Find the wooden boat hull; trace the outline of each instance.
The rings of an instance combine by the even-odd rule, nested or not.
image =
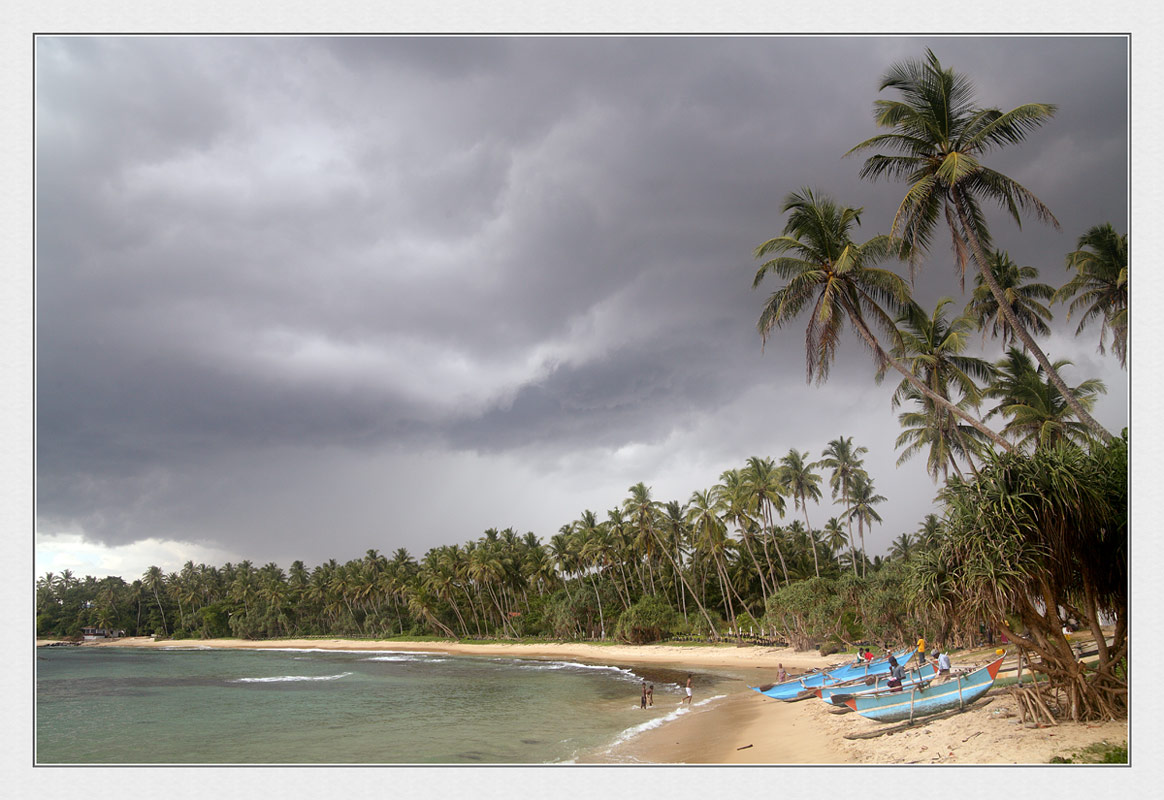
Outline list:
[[[984,694],[991,688],[1004,659],[1000,657],[989,664],[964,676],[959,676],[939,685],[930,685],[926,688],[916,687],[898,692],[881,692],[851,697],[845,704],[867,718],[887,722],[907,720],[966,706]]]

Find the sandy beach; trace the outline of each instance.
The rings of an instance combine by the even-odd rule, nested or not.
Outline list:
[[[835,664],[838,658],[780,648],[719,646],[703,647],[604,645],[574,643],[488,644],[317,639],[250,641],[229,639],[161,641],[144,637],[84,643],[84,647],[221,648],[312,648],[342,650],[388,650],[574,660],[585,663],[625,666],[655,666],[696,672],[696,704],[690,711],[621,743],[610,752],[581,760],[596,763],[734,764],[1045,764],[1054,756],[1066,757],[1095,742],[1127,743],[1127,722],[1070,723],[1036,729],[1020,723],[1017,705],[1006,688],[996,688],[969,711],[875,738],[846,740],[846,735],[873,731],[883,726],[853,713],[842,713],[814,698],[793,704],[768,698],[747,687],[774,681],[778,663],[793,673]],[[716,693],[726,695],[701,705],[699,673],[718,676]],[[661,702],[675,703],[673,696],[662,696]]]

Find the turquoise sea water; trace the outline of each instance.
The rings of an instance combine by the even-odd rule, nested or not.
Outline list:
[[[678,706],[685,673],[657,668],[600,667],[569,662],[382,651],[149,649],[105,648],[41,648],[37,650],[36,759],[39,764],[456,764],[559,763],[594,754],[687,712]],[[655,708],[639,710],[640,679],[655,683]],[[702,704],[715,696],[713,679],[700,675]]]

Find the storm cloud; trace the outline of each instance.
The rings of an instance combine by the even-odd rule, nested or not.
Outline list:
[[[1128,42],[1124,37],[151,37],[39,37],[36,41],[36,164],[37,526],[40,536],[73,535],[111,547],[149,540],[189,542],[260,562],[354,558],[368,548],[425,550],[510,525],[546,538],[587,508],[613,508],[640,479],[662,500],[684,500],[754,454],[779,458],[792,446],[816,455],[841,434],[871,448],[866,464],[886,502],[869,547],[875,553],[931,510],[934,487],[918,458],[897,469],[891,382],[875,385],[870,361],[855,339],[847,340],[828,384],[806,386],[802,324],[780,330],[762,350],[755,323],[770,285],[753,292],[754,247],[781,231],[780,202],[805,185],[863,209],[860,237],[887,231],[904,188],[858,180],[861,156],[843,157],[852,146],[876,133],[871,112],[880,74],[895,60],[921,57],[927,47],[976,82],[980,103],[1009,108],[1030,100],[1057,104],[1056,118],[994,162],[1051,206],[1060,228],[992,216],[995,244],[1055,286],[1067,281],[1062,259],[1086,228],[1106,221],[1127,231]],[[1111,430],[1127,425],[1126,373],[1058,308],[1051,358],[1072,358],[1068,383],[1099,376],[1109,386],[1096,415]],[[945,238],[938,239],[916,285],[923,302],[949,295],[964,303]],[[825,502],[813,524],[840,511]]]

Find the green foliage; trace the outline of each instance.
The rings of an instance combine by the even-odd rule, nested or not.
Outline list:
[[[842,601],[835,589],[835,581],[825,578],[812,578],[785,586],[769,598],[764,621],[780,632],[796,648],[801,650],[813,648],[816,643],[834,633],[843,609]]]
[[[676,613],[664,599],[657,596],[644,596],[620,616],[615,633],[618,639],[634,644],[641,644],[660,641],[670,635],[675,626]]]
[[[1078,751],[1071,757],[1054,756],[1049,763],[1058,764],[1128,764],[1127,744],[1111,744],[1107,742],[1098,742]]]

